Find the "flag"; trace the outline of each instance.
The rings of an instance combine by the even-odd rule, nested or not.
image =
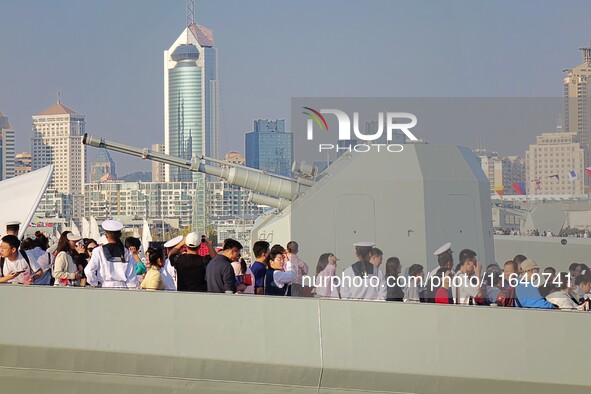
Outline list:
[[[495,186],[494,188],[495,192],[501,197],[502,200],[504,193],[504,187],[502,186]]]
[[[560,178],[558,174],[554,174],[554,175],[549,176],[549,178],[556,178],[559,182]]]
[[[516,195],[523,195],[527,194],[524,192],[526,191],[525,184],[524,182],[514,182],[512,185],[513,190],[518,194]]]
[[[591,176],[591,167],[587,167],[586,169],[585,167],[585,171],[590,178]]]
[[[578,179],[578,175],[574,170],[568,173],[569,179],[572,183],[573,182]]]
[[[541,187],[541,180],[539,178],[535,178],[537,179],[531,180],[531,182],[535,182],[536,188],[536,189],[540,189]]]

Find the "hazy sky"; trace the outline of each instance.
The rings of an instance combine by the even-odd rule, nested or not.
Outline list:
[[[232,148],[244,152],[244,132],[251,131],[253,119],[260,118],[290,118],[290,98],[294,96],[555,97],[562,95],[562,69],[581,64],[580,46],[589,46],[591,1],[494,1],[296,0],[209,0],[196,3],[197,22],[212,29],[218,50],[221,105],[221,154]],[[17,134],[17,150],[30,150],[31,117],[54,103],[58,89],[62,92],[62,102],[86,117],[88,133],[141,147],[163,142],[163,53],[175,40],[185,26],[185,0],[48,0],[6,1],[1,6],[0,41],[0,109],[9,119]],[[505,154],[523,154],[527,138],[516,144],[508,133],[506,138],[494,138],[489,148]],[[150,170],[149,162],[114,154],[120,175],[137,170]],[[451,141],[443,135],[438,142],[463,143],[476,140],[475,135],[454,136]],[[97,153],[93,148],[88,148],[91,159]]]

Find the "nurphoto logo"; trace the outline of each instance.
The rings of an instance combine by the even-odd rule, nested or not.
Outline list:
[[[417,125],[417,118],[414,114],[403,112],[379,112],[377,122],[377,130],[369,133],[361,133],[359,125],[359,112],[353,112],[353,123],[346,112],[336,109],[324,109],[316,110],[310,107],[303,107],[305,115],[309,116],[307,123],[307,140],[314,140],[314,123],[321,130],[326,132],[330,130],[324,114],[331,114],[336,117],[338,124],[338,141],[344,141],[361,140],[367,143],[344,146],[330,144],[319,144],[319,152],[330,150],[344,150],[360,152],[368,152],[375,149],[379,152],[381,148],[391,152],[400,152],[404,150],[403,145],[399,144],[385,144],[371,143],[382,137],[385,131],[388,142],[392,141],[394,131],[399,130],[411,141],[418,141],[418,138],[409,130]]]

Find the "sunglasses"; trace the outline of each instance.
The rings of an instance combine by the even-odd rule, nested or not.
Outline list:
[[[91,252],[96,248],[93,247],[89,247],[91,248],[87,248],[87,251]]]

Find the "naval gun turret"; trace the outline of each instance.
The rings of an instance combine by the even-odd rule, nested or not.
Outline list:
[[[292,239],[300,243],[300,255],[311,267],[312,275],[319,254],[333,252],[344,261],[337,268],[342,269],[354,262],[353,242],[373,240],[384,253],[384,259],[393,256],[399,257],[405,267],[418,262],[431,271],[437,264],[433,251],[446,242],[451,242],[457,259],[457,252],[465,248],[474,249],[484,266],[494,262],[494,256],[490,185],[475,156],[469,148],[448,145],[404,144],[401,152],[348,152],[343,154],[315,179],[292,179],[202,156],[191,161],[86,135],[82,141],[86,144],[217,176],[254,192],[253,201],[278,208],[257,218],[251,234],[251,242],[263,240],[284,245]],[[207,161],[225,166],[217,167],[206,163]]]
[[[232,163],[204,156],[196,156],[191,160],[181,158],[153,151],[147,148],[142,149],[85,134],[82,143],[90,146],[112,150],[121,153],[155,161],[185,169],[194,172],[199,172],[215,176],[225,180],[232,185],[243,187],[253,191],[249,197],[252,202],[280,209],[284,208],[299,192],[313,184],[313,180],[301,177],[297,179],[293,179]],[[206,162],[218,163],[224,167],[219,167],[206,164]],[[257,193],[264,193],[264,196]]]

